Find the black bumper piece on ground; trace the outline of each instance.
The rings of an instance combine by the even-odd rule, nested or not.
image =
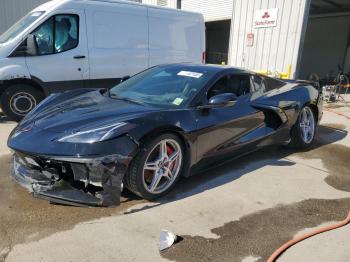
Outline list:
[[[122,183],[130,158],[119,155],[85,159],[75,158],[30,156],[16,151],[13,156],[12,171],[12,177],[36,197],[48,200],[53,203],[77,206],[91,206],[100,207],[115,206],[120,204],[120,197],[122,189]]]

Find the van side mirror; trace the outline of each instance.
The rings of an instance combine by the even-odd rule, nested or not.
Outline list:
[[[128,75],[126,76],[125,76],[120,79],[120,83],[124,82],[129,79],[130,79],[130,76]]]
[[[38,49],[36,38],[34,35],[28,35],[28,37],[14,50],[10,56],[11,57],[18,57],[29,56],[33,56],[37,55]]]
[[[208,109],[215,108],[230,107],[234,105],[237,101],[237,97],[235,94],[231,93],[222,93],[224,94],[219,94],[214,96],[209,99],[209,103],[207,105],[199,106],[198,109]]]
[[[38,47],[37,40],[35,35],[29,34],[26,40],[26,44],[27,48],[26,51],[26,55],[30,56],[34,56],[38,54]]]

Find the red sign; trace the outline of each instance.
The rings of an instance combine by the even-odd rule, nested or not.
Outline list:
[[[273,9],[256,10],[253,23],[253,27],[256,28],[271,27],[275,27],[277,24],[278,12],[278,8],[271,8]]]
[[[253,46],[254,44],[254,34],[252,33],[248,33],[247,36],[247,46]]]
[[[263,16],[262,15],[262,19],[266,19],[270,18],[270,16],[268,12],[265,12]]]

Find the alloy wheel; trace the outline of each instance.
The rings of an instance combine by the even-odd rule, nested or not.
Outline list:
[[[148,155],[145,162],[143,170],[143,183],[144,187],[149,193],[154,194],[160,194],[169,189],[176,180],[180,172],[183,156],[181,147],[178,142],[173,139],[164,139],[157,144],[153,148]]]
[[[300,126],[302,140],[307,144],[311,143],[314,137],[315,133],[315,122],[314,115],[312,111],[309,107],[304,107],[301,113]]]

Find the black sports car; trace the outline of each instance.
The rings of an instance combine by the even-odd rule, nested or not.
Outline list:
[[[153,67],[130,78],[124,78],[120,84],[110,89],[82,89],[51,95],[26,116],[10,135],[7,145],[14,151],[12,175],[17,181],[39,197],[63,204],[103,206],[118,205],[123,185],[136,194],[147,199],[153,199],[167,193],[175,184],[180,177],[187,177],[211,166],[272,144],[288,144],[302,148],[308,147],[313,141],[317,125],[322,115],[322,95],[318,89],[305,82],[285,82],[236,68],[209,65],[173,64]]]

